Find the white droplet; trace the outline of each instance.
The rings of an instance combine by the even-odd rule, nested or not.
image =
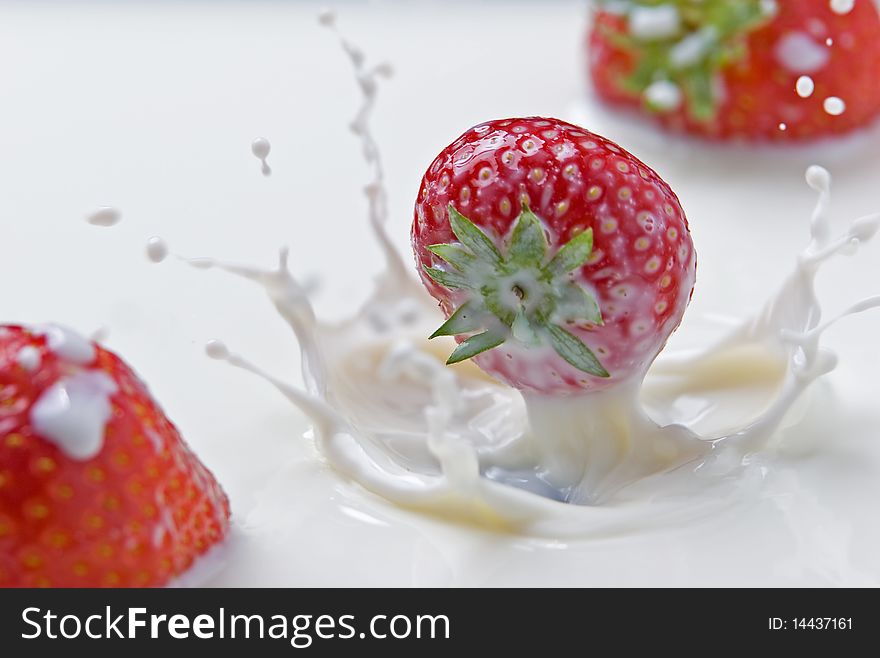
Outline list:
[[[147,244],[146,253],[149,260],[155,263],[159,263],[166,259],[169,252],[167,244],[160,236],[153,236],[148,239]]]
[[[121,219],[121,212],[116,208],[107,206],[99,208],[86,217],[86,221],[92,225],[104,227],[111,227],[117,224]]]
[[[672,47],[668,56],[670,64],[677,69],[687,68],[700,62],[710,51],[717,39],[717,29],[712,26],[708,26],[689,34]]]
[[[252,141],[251,148],[253,155],[261,161],[262,165],[261,170],[263,175],[267,176],[271,175],[271,169],[267,162],[267,158],[271,150],[271,145],[268,139],[263,137],[259,137]]]
[[[829,38],[827,38],[825,42],[828,47],[831,47],[833,44],[833,40],[830,36]]]
[[[89,460],[102,450],[106,424],[113,412],[111,397],[117,390],[116,384],[105,372],[97,370],[78,373],[60,380],[45,390],[30,409],[30,423],[38,435],[58,446],[65,455],[76,460]]]
[[[644,97],[649,106],[657,109],[666,111],[673,110],[679,107],[682,101],[682,93],[680,87],[671,81],[665,80],[659,80],[650,84],[644,91]]]
[[[838,116],[844,113],[846,109],[846,104],[841,98],[832,96],[825,99],[823,103],[823,108],[826,113],[833,116]]]
[[[871,239],[877,232],[880,227],[880,213],[866,216],[853,221],[850,227],[849,234],[852,238],[861,242],[865,242]]]
[[[812,95],[815,88],[814,80],[810,77],[805,75],[798,78],[796,84],[796,93],[802,98],[806,98]]]
[[[100,343],[104,343],[109,337],[110,331],[107,326],[100,326],[92,332],[89,336],[89,340],[93,342]]]
[[[811,165],[806,172],[806,180],[809,186],[815,190],[820,191],[826,191],[830,188],[831,180],[830,173],[824,168],[818,165]]]
[[[41,366],[41,356],[39,351],[36,347],[30,346],[24,346],[19,352],[16,358],[17,363],[28,372],[34,372]]]
[[[637,39],[648,40],[663,39],[673,37],[679,32],[681,25],[681,17],[677,7],[672,4],[654,6],[636,6],[631,9],[628,15],[628,29],[630,34]]]
[[[759,3],[762,14],[766,17],[771,17],[775,16],[778,12],[778,4],[777,0],[760,0],[760,3]]]
[[[223,360],[229,357],[229,351],[226,345],[222,341],[215,339],[207,341],[205,348],[206,353],[211,359]]]
[[[333,10],[329,9],[325,9],[320,11],[318,15],[318,20],[320,24],[327,27],[331,27],[335,25],[336,19],[336,14]]]
[[[780,131],[786,131],[787,129],[787,124],[783,122],[778,124],[778,127]]]
[[[833,12],[837,14],[843,15],[849,13],[854,8],[855,0],[830,0],[830,7]]]
[[[393,77],[394,73],[394,69],[392,65],[387,62],[383,62],[378,65],[374,68],[374,72],[378,75],[387,79]]]
[[[253,140],[251,148],[253,153],[257,158],[262,159],[266,158],[270,152],[271,148],[271,143],[265,138],[259,137]]]

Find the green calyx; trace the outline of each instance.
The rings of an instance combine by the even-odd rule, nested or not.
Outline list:
[[[634,69],[621,83],[627,92],[639,95],[648,109],[657,112],[670,111],[683,103],[690,117],[701,122],[711,121],[715,116],[719,101],[716,77],[720,72],[746,55],[748,35],[771,20],[777,11],[773,0],[594,0],[601,9],[626,14],[628,28],[625,34],[606,29],[605,36],[612,44],[631,53],[635,59]]]
[[[593,241],[592,229],[576,234],[550,258],[548,241],[541,221],[523,201],[521,212],[515,221],[502,251],[483,231],[450,204],[448,208],[449,223],[458,243],[429,245],[427,249],[447,264],[444,268],[423,266],[425,273],[435,282],[447,288],[467,291],[471,296],[430,337],[472,334],[457,346],[446,363],[452,364],[468,359],[511,340],[526,347],[550,345],[560,357],[579,370],[598,377],[610,376],[591,350],[576,336],[563,327],[567,323],[577,322],[600,325],[604,322],[596,299],[575,281],[572,273],[586,263],[592,251]]]

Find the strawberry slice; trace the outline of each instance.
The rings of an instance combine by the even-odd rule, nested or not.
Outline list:
[[[412,229],[412,243],[423,284],[439,302],[448,319],[431,337],[454,335],[459,344],[448,359],[450,365],[471,358],[488,373],[517,388],[540,393],[562,394],[607,388],[644,373],[679,322],[692,292],[695,275],[695,256],[685,216],[676,196],[653,170],[612,142],[571,124],[554,119],[533,117],[485,122],[466,132],[435,159],[422,181]]]
[[[222,540],[229,530],[229,502],[213,476],[190,450],[135,373],[118,356],[60,327],[30,328],[7,326],[0,328],[0,587],[36,587],[160,586],[186,571],[196,559]]]

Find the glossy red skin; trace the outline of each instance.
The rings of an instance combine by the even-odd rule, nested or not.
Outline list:
[[[779,11],[773,21],[748,35],[748,55],[721,74],[724,97],[713,120],[709,122],[694,121],[683,109],[668,113],[658,113],[645,109],[640,98],[622,89],[619,83],[633,68],[632,56],[611,44],[602,29],[620,32],[625,30],[625,19],[602,12],[597,13],[594,27],[588,34],[588,57],[593,86],[599,97],[613,104],[638,108],[669,129],[721,140],[747,140],[782,142],[812,139],[846,133],[874,122],[880,115],[880,14],[871,0],[857,0],[850,14],[838,15],[831,10],[829,0],[778,0]],[[805,73],[788,71],[777,61],[776,52],[780,39],[794,32],[806,33],[823,48],[828,37],[832,39],[828,63],[818,71]],[[823,109],[823,100],[831,96],[841,97],[846,103],[846,111],[840,116],[830,116]],[[801,98],[795,91],[796,80],[807,73],[815,81],[815,90],[809,98]],[[784,131],[779,128],[780,123],[787,124]]]
[[[198,557],[223,539],[229,528],[229,501],[217,482],[191,451],[133,371],[114,354],[95,345],[96,361],[86,366],[76,365],[49,351],[45,339],[17,326],[0,327],[0,587],[93,587],[160,586],[186,571]],[[83,370],[102,370],[112,378],[119,389],[112,397],[113,415],[107,426],[102,451],[93,459],[80,461],[69,458],[54,444],[37,435],[29,423],[29,410],[43,391],[64,376]],[[15,359],[21,348],[28,345],[38,348],[42,362],[36,373],[27,372]],[[174,521],[176,536],[156,529],[166,516]]]
[[[594,248],[590,262],[575,272],[576,280],[596,297],[603,315],[604,326],[580,325],[567,327],[590,347],[611,375],[610,379],[591,376],[572,367],[547,348],[528,355],[509,350],[506,343],[473,359],[483,370],[514,387],[538,393],[560,395],[609,388],[644,372],[680,321],[693,290],[696,260],[685,214],[675,194],[653,170],[616,144],[577,126],[554,119],[528,118],[491,121],[470,129],[439,154],[422,179],[411,233],[415,259],[424,285],[448,317],[463,301],[462,294],[439,285],[422,272],[422,266],[436,266],[439,260],[425,248],[431,244],[457,242],[449,226],[447,204],[451,203],[501,245],[519,211],[519,195],[525,195],[533,211],[545,222],[552,253],[579,231],[593,228]],[[484,179],[479,175],[486,167],[492,175]]]

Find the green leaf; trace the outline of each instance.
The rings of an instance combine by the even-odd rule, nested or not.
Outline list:
[[[567,273],[585,264],[592,251],[593,241],[593,236],[592,227],[570,239],[558,252],[546,268],[555,276]]]
[[[465,272],[477,261],[474,256],[458,246],[450,244],[437,244],[427,246],[427,249],[461,272]]]
[[[446,362],[448,366],[473,357],[481,353],[492,349],[505,342],[505,337],[497,333],[490,331],[472,336],[457,346]]]
[[[692,70],[685,76],[683,81],[685,92],[689,101],[689,110],[692,117],[699,121],[707,121],[713,118],[715,110],[715,102],[713,84],[713,74],[707,66],[701,66]]]
[[[464,304],[455,311],[429,338],[430,339],[440,336],[452,336],[477,330],[481,327],[481,315],[478,304],[469,301]]]
[[[563,289],[560,301],[557,307],[559,316],[566,320],[584,320],[597,325],[603,325],[602,314],[596,299],[577,283],[571,282]]]
[[[423,269],[428,276],[437,283],[447,288],[454,289],[471,289],[472,285],[464,276],[460,274],[426,266],[423,265]]]
[[[610,376],[591,350],[578,338],[561,327],[549,324],[546,328],[551,345],[560,357],[579,370],[598,377],[606,378]]]
[[[502,257],[493,241],[465,216],[458,212],[450,202],[448,209],[449,221],[453,232],[460,242],[472,252],[479,260],[490,264],[495,267],[502,263]]]
[[[534,265],[540,267],[545,258],[548,245],[544,230],[539,220],[524,201],[521,212],[514,225],[507,251],[507,261],[518,266],[527,266]]]
[[[479,290],[486,308],[507,326],[511,326],[515,316],[515,312],[507,308],[502,302],[500,293],[497,286],[489,285],[485,285]]]

